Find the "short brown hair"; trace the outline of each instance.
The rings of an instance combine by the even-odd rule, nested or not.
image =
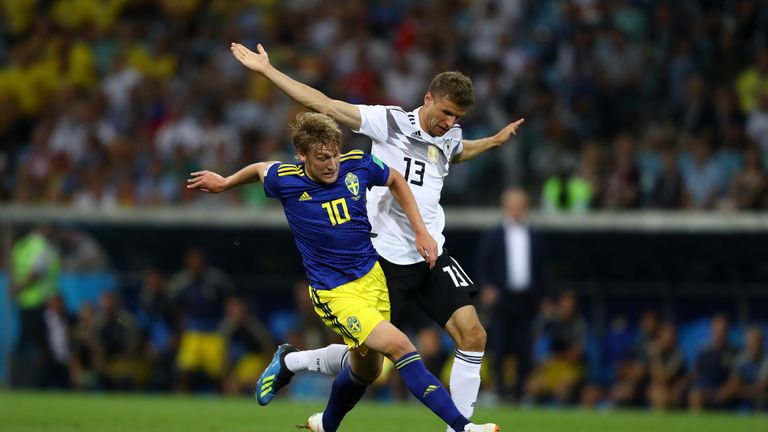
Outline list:
[[[289,129],[292,141],[297,151],[301,154],[308,154],[311,148],[317,145],[326,147],[335,152],[340,151],[341,145],[341,131],[338,125],[332,118],[325,114],[309,112],[298,113],[295,122],[289,125]]]
[[[472,106],[475,101],[473,85],[470,78],[458,71],[447,71],[439,74],[434,77],[429,86],[428,90],[432,95],[434,99],[439,100],[447,97],[448,100],[462,108],[466,109]]]

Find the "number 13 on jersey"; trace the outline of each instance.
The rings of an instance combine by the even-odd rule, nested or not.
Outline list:
[[[348,221],[351,219],[347,207],[345,198],[340,198],[338,199],[323,203],[322,207],[326,209],[329,218],[332,226],[339,225]]]

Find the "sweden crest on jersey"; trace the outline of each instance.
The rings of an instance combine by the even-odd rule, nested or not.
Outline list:
[[[346,176],[344,181],[348,189],[353,195],[357,196],[359,192],[359,181],[358,177],[354,174],[350,172]]]
[[[361,326],[360,322],[357,317],[353,316],[347,318],[347,326],[349,330],[356,333],[361,331]]]

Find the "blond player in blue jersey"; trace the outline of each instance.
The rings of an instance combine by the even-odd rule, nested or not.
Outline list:
[[[389,322],[390,307],[386,281],[370,237],[371,225],[368,219],[364,191],[374,186],[387,186],[405,213],[415,233],[415,246],[429,266],[433,266],[437,257],[437,243],[430,235],[420,215],[414,198],[403,177],[375,157],[359,151],[341,154],[341,132],[333,119],[320,113],[302,113],[291,127],[292,140],[297,151],[299,163],[264,162],[252,164],[226,178],[209,171],[193,172],[187,187],[207,192],[217,193],[247,182],[263,181],[266,195],[280,200],[303,262],[310,285],[309,292],[316,312],[326,325],[342,336],[350,352],[350,363],[336,376],[325,412],[311,415],[306,426],[313,432],[335,432],[344,416],[362,397],[366,389],[380,374],[384,355],[393,362],[410,392],[456,431],[495,432],[499,428],[494,424],[475,425],[461,414],[440,382],[427,371],[409,338]],[[261,377],[259,388],[268,388],[278,375],[267,373]],[[267,371],[276,369],[281,359],[276,355]]]

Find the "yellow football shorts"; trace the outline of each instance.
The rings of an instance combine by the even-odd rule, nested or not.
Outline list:
[[[541,370],[541,378],[543,385],[546,389],[553,391],[564,382],[577,382],[583,379],[585,373],[584,368],[580,365],[572,363],[561,359],[553,358],[546,361],[540,366]]]
[[[382,321],[390,319],[390,305],[385,276],[377,261],[372,269],[365,275],[358,279],[330,290],[316,290],[310,286],[309,293],[316,312],[327,326],[342,336],[345,342],[352,350],[361,346],[374,328]],[[362,355],[368,350],[361,350]]]
[[[216,378],[221,377],[223,371],[225,344],[224,340],[218,333],[212,332],[199,332],[187,330],[183,332],[177,357],[177,364],[182,371],[189,372],[203,370],[210,376]]]

